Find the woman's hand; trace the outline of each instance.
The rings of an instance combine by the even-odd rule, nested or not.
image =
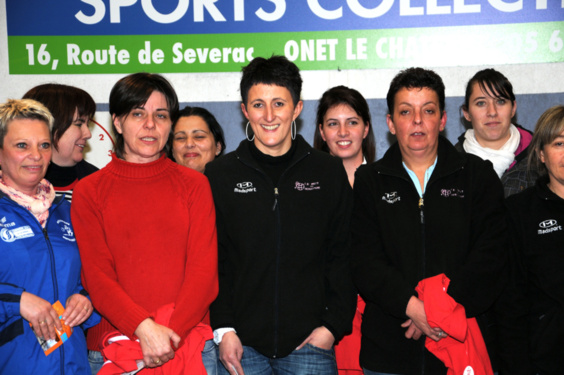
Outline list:
[[[311,334],[295,349],[299,350],[307,344],[309,344],[322,349],[326,350],[330,350],[334,343],[335,339],[331,332],[324,326],[320,326],[313,330]]]
[[[141,322],[135,331],[135,334],[139,339],[144,358],[143,359],[146,367],[155,367],[160,366],[165,363],[174,358],[174,350],[171,345],[171,341],[177,349],[181,339],[171,328],[158,324],[151,319],[147,318]]]
[[[433,328],[428,324],[424,307],[424,303],[419,298],[412,296],[407,304],[406,314],[410,319],[402,324],[402,327],[407,328],[406,337],[411,338],[407,336],[409,335],[416,340],[420,337],[416,329],[419,329],[421,332],[435,341],[437,341],[448,336],[439,328]],[[411,326],[415,324],[415,328]]]
[[[93,312],[93,308],[90,300],[86,297],[80,294],[73,294],[67,299],[65,311],[63,315],[63,319],[68,326],[73,327],[77,326],[83,323]]]
[[[235,332],[231,331],[224,334],[222,339],[219,345],[219,358],[224,366],[226,368],[230,375],[245,375],[243,370],[240,362],[243,354],[243,348],[242,344],[240,340]]]
[[[56,337],[55,326],[58,330],[62,330],[62,326],[57,313],[49,302],[33,294],[24,291],[21,296],[20,305],[20,315],[26,320],[31,323],[33,329],[37,336],[47,339],[55,339]]]

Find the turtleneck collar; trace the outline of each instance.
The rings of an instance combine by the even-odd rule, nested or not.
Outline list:
[[[162,173],[174,163],[168,159],[164,153],[155,161],[147,163],[131,163],[117,157],[115,153],[112,153],[112,160],[106,167],[110,172],[120,176],[128,178],[141,179],[153,177]]]

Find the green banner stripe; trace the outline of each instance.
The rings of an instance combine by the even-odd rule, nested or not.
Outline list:
[[[166,73],[207,72],[237,72],[254,57],[284,54],[304,70],[335,70],[393,68],[402,68],[412,66],[451,66],[558,62],[564,62],[564,22],[548,22],[523,24],[403,29],[309,32],[196,35],[68,36],[31,37],[13,36],[8,37],[10,74],[80,74],[127,73],[142,71]]]

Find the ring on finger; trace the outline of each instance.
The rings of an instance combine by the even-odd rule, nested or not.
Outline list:
[[[44,325],[45,324],[45,320],[41,320],[40,322],[39,320],[39,325]]]
[[[152,361],[156,364],[160,364],[161,362],[160,358],[156,358],[158,359]]]

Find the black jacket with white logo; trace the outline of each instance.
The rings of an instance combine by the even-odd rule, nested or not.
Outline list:
[[[502,186],[490,163],[473,155],[458,153],[449,141],[440,135],[439,139],[437,164],[427,184],[422,200],[402,164],[401,152],[397,143],[391,146],[382,159],[357,171],[354,189],[355,199],[351,224],[352,238],[352,264],[353,276],[361,295],[367,304],[363,318],[362,333],[361,365],[373,371],[398,374],[446,374],[445,366],[424,347],[425,336],[417,341],[403,337],[406,331],[400,325],[407,320],[406,307],[420,280],[443,273],[451,280],[447,293],[465,308],[467,317],[476,317],[490,309],[504,285],[503,271],[506,263],[506,228]],[[478,318],[485,339],[488,344],[487,330]]]
[[[219,260],[219,296],[210,308],[212,328],[234,327],[243,345],[250,346],[268,357],[282,357],[290,354],[316,327],[325,326],[338,339],[351,330],[356,298],[350,274],[349,253],[349,225],[352,206],[352,192],[341,160],[313,149],[298,134],[293,156],[276,187],[250,154],[250,142],[244,140],[236,150],[208,164],[205,172],[209,179],[216,206]]]
[[[511,281],[502,296],[503,307],[501,341],[504,374],[561,374],[564,367],[564,234],[564,200],[552,192],[547,186],[548,176],[539,178],[536,185],[507,199],[509,227],[512,254],[510,261],[512,266]]]

